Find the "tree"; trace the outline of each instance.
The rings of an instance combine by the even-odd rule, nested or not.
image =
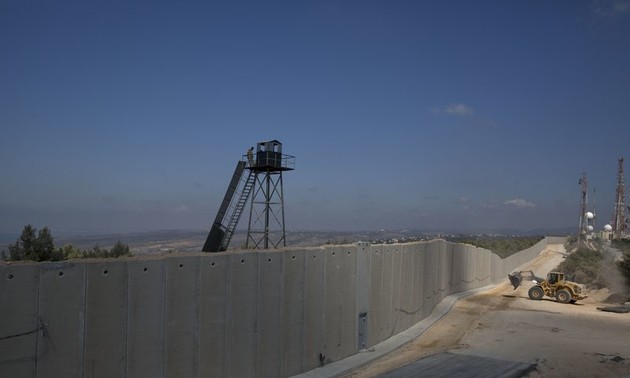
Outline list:
[[[54,244],[54,240],[48,228],[46,226],[38,232],[30,225],[25,226],[20,237],[15,241],[17,243],[8,245],[8,255],[6,251],[0,252],[0,258],[5,261],[17,261],[21,260],[44,261],[59,261],[68,259],[83,258],[116,258],[126,256],[132,256],[129,245],[123,243],[119,241],[115,244],[111,250],[100,248],[97,244],[92,250],[82,250],[72,245],[66,245],[62,248],[55,249]]]
[[[11,260],[15,261],[20,260],[26,260],[31,259],[27,256],[33,255],[32,250],[34,246],[35,230],[30,224],[25,226],[20,236],[17,240],[15,244],[9,244],[8,248],[9,250],[9,254],[8,258],[3,251],[3,260]]]
[[[25,226],[20,236],[15,243],[8,245],[9,253],[8,257],[4,251],[2,254],[2,259],[15,261],[22,260],[45,261],[56,261],[63,260],[64,256],[62,250],[55,250],[54,245],[54,241],[49,229],[45,227],[35,236],[37,230],[29,224]]]

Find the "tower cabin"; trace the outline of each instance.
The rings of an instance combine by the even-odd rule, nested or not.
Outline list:
[[[272,172],[293,170],[295,157],[288,155],[282,155],[282,143],[277,140],[270,140],[257,143],[255,157],[252,162],[249,163],[247,168],[256,172]]]

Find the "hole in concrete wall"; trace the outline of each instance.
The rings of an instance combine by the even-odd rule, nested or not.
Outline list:
[[[267,261],[270,262],[273,260],[270,258],[269,257]]]
[[[292,260],[295,260],[296,258],[296,257],[294,254],[292,257]]]
[[[179,264],[179,267],[180,269],[183,268],[183,264]]]
[[[332,256],[335,256],[336,253],[334,252],[332,252]]]
[[[245,259],[241,259],[240,263],[241,261],[241,264],[244,264],[245,263]]]
[[[316,259],[316,255],[313,255],[312,258],[315,259]]]
[[[59,273],[58,271],[58,276],[61,277],[65,274],[61,271]]]
[[[143,272],[147,272],[148,270],[147,266],[146,268],[145,266],[143,269]]]
[[[347,254],[350,255],[351,255],[351,251],[348,251]]]
[[[14,275],[12,274],[8,274],[8,276],[7,276],[9,280],[13,279],[14,277]]]
[[[106,269],[104,270],[103,271],[103,275],[108,275],[108,270]]]
[[[212,262],[211,265],[213,267],[216,265],[215,262]]]

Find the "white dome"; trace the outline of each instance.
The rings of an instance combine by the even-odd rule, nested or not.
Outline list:
[[[607,224],[604,226],[604,230],[607,231],[612,231],[612,226],[609,224]]]
[[[594,214],[591,212],[586,212],[586,214],[585,214],[587,219],[592,219],[594,218]]]
[[[594,228],[592,227],[594,226],[589,225],[587,228],[589,232],[592,232]]]

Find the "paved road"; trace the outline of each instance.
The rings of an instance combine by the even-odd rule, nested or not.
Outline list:
[[[379,375],[380,378],[435,378],[440,377],[449,378],[453,377],[486,378],[491,377],[514,378],[522,377],[529,372],[535,369],[536,364],[499,360],[486,357],[471,356],[448,353],[443,353],[422,359],[397,369]]]

